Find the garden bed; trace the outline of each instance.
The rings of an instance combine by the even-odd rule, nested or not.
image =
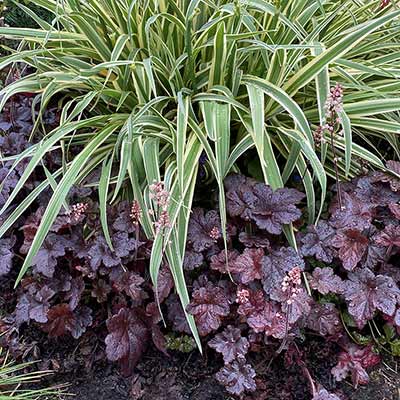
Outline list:
[[[391,1],[239,0],[160,0],[64,0],[61,8],[51,0],[35,0],[41,12],[18,1],[6,20],[0,18],[0,40],[6,56],[1,58],[0,135],[0,350],[0,379],[9,357],[31,372],[55,371],[40,384],[49,387],[67,382],[76,399],[189,400],[384,400],[400,398],[396,356],[400,356],[400,112],[398,54],[400,11]],[[12,398],[19,384],[0,381],[0,391],[5,387]],[[23,26],[33,23],[34,29],[10,28],[7,23]],[[19,25],[21,13],[29,15]]]

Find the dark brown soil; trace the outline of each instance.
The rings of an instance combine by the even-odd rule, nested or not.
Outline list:
[[[68,379],[70,385],[67,391],[72,394],[76,395],[75,400],[179,400],[218,400],[229,399],[224,390],[216,381],[213,376],[218,369],[218,365],[208,367],[206,361],[195,352],[183,356],[179,354],[173,355],[169,358],[155,350],[149,350],[137,367],[135,376],[127,378],[121,377],[117,367],[106,363],[99,363],[90,374],[82,375],[71,373],[65,374],[63,379]],[[57,383],[62,379],[63,374],[58,374]]]

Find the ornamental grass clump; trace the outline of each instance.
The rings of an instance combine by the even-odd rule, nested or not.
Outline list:
[[[397,51],[400,11],[388,4],[381,8],[378,1],[317,2],[313,0],[278,2],[262,0],[209,1],[167,0],[156,1],[106,0],[76,1],[34,0],[34,4],[53,14],[51,22],[43,19],[28,6],[17,3],[38,25],[38,29],[0,27],[0,37],[20,40],[18,49],[0,60],[0,68],[10,68],[10,74],[24,68],[23,76],[0,91],[0,110],[17,93],[30,93],[36,113],[29,146],[16,156],[1,155],[1,161],[10,163],[1,185],[2,191],[18,169],[15,187],[7,191],[0,213],[13,212],[0,229],[1,237],[47,186],[53,191],[19,274],[18,283],[35,261],[59,213],[71,210],[67,197],[73,186],[80,183],[95,170],[100,172],[93,185],[98,191],[100,217],[104,240],[98,246],[115,251],[109,259],[112,264],[125,255],[123,251],[114,247],[107,221],[107,204],[123,199],[137,202],[140,209],[140,223],[147,237],[153,241],[149,273],[155,286],[161,265],[166,261],[171,269],[177,292],[185,309],[189,301],[183,270],[188,225],[200,165],[215,180],[219,195],[220,227],[212,232],[211,241],[221,234],[227,256],[226,205],[223,182],[230,171],[239,169],[241,160],[248,154],[255,154],[261,175],[272,191],[281,189],[295,172],[301,175],[307,198],[307,219],[315,223],[323,207],[328,175],[340,179],[354,176],[359,170],[359,158],[367,161],[372,167],[385,169],[378,149],[372,144],[379,140],[391,155],[398,156],[399,109]],[[340,112],[344,135],[335,135],[330,146],[317,146],[312,132],[326,123],[325,107],[331,88],[337,82],[344,87],[343,108]],[[14,209],[18,194],[44,158],[61,149],[61,167],[46,174],[41,184]],[[157,224],[153,225],[151,189],[154,182],[162,182],[171,197]],[[42,127],[45,111],[51,104],[60,111],[54,129],[45,132]],[[278,222],[292,246],[296,246],[291,216],[282,213]],[[272,230],[276,224],[261,206],[252,210],[251,218]],[[186,314],[192,331],[200,344],[193,317]],[[272,201],[277,192],[264,194]],[[320,134],[328,141],[330,134],[324,131]]]
[[[42,379],[51,374],[51,371],[35,371],[27,372],[28,369],[31,368],[33,363],[18,363],[11,359],[8,353],[4,351],[0,347],[0,400],[34,400],[45,399],[54,396],[59,396],[62,392],[62,385],[57,388],[31,389],[28,387],[37,384]]]

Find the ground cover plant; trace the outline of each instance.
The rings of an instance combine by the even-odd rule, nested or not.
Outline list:
[[[339,381],[350,375],[355,386],[369,382],[366,368],[379,362],[380,356],[372,350],[389,344],[388,350],[398,354],[399,278],[394,246],[398,224],[395,208],[399,200],[397,192],[390,184],[386,174],[374,173],[356,179],[342,187],[342,204],[337,193],[331,204],[326,219],[322,219],[317,226],[311,225],[297,234],[299,252],[288,246],[281,234],[284,217],[300,224],[301,212],[296,206],[305,195],[294,189],[281,189],[274,192],[267,186],[240,175],[229,176],[225,181],[228,213],[233,218],[226,265],[223,246],[209,240],[211,225],[220,226],[215,211],[194,210],[189,232],[188,268],[198,268],[200,274],[193,283],[193,298],[188,310],[194,315],[201,335],[206,336],[224,326],[207,344],[221,354],[225,365],[217,375],[217,379],[226,386],[228,391],[237,395],[256,390],[255,371],[245,358],[253,349],[260,351],[259,345],[276,346],[278,354],[284,348],[307,373],[306,367],[298,358],[301,353],[296,344],[308,329],[338,343],[342,349],[337,366],[332,369],[332,374]],[[325,391],[312,381],[313,398],[325,398]],[[354,342],[366,345],[363,349],[349,341],[349,336]],[[400,164],[392,162],[393,167]]]
[[[397,49],[399,10],[389,2],[290,2],[283,4],[260,1],[215,2],[64,1],[39,0],[35,3],[54,14],[54,19],[45,21],[22,3],[15,4],[37,22],[38,29],[0,27],[2,38],[21,39],[18,50],[1,59],[5,86],[1,91],[0,154],[0,276],[5,288],[2,301],[1,342],[18,357],[35,357],[34,348],[20,340],[27,327],[37,327],[51,338],[69,337],[87,342],[94,360],[105,358],[119,363],[122,373],[128,376],[150,344],[166,354],[170,351],[216,350],[222,367],[215,377],[232,396],[260,398],[265,395],[256,357],[283,353],[287,367],[296,365],[308,381],[313,400],[341,398],[341,393],[329,393],[311,373],[300,345],[310,332],[337,344],[341,350],[332,373],[338,382],[350,377],[355,386],[369,382],[367,368],[378,363],[383,353],[399,354],[400,297],[398,268],[399,162],[389,160],[398,158],[399,116]]]

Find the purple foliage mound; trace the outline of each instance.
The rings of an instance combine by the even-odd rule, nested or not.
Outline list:
[[[362,348],[350,342],[343,325],[343,320],[348,331],[362,332],[368,340],[370,321],[385,324],[385,330],[392,332],[390,344],[393,352],[398,352],[399,340],[395,338],[395,330],[399,332],[400,272],[396,258],[399,252],[400,228],[398,206],[400,198],[397,188],[398,181],[396,177],[378,172],[363,176],[341,186],[341,194],[333,199],[327,214],[317,225],[306,226],[302,220],[301,203],[303,194],[294,189],[280,189],[274,192],[270,187],[239,175],[231,175],[225,180],[228,216],[228,244],[225,252],[222,236],[212,239],[212,227],[222,229],[216,212],[195,209],[191,223],[186,262],[187,269],[197,271],[191,303],[187,309],[195,318],[201,335],[210,337],[208,345],[221,354],[225,365],[217,375],[217,379],[232,393],[240,396],[247,392],[256,390],[256,372],[246,359],[251,360],[251,353],[259,350],[260,346],[277,346],[277,353],[285,349],[290,351],[308,330],[335,342],[342,348],[337,366],[332,369],[332,374],[338,381],[350,376],[355,386],[369,382],[366,368],[377,364],[380,358],[372,344]],[[283,234],[283,226],[292,222],[298,230],[296,237],[298,250],[289,246]],[[338,398],[322,389],[313,391],[314,398]],[[388,168],[399,169],[400,163],[388,162]],[[198,223],[202,219],[212,215],[212,223]]]

